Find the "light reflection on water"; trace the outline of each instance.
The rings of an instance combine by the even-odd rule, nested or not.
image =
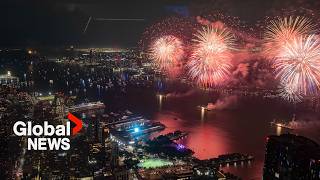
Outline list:
[[[159,105],[158,103],[159,109],[160,112],[162,110],[163,96],[162,94],[161,94],[157,94],[158,101]]]
[[[176,130],[180,130],[189,132],[189,136],[179,141],[181,143],[195,152],[193,155],[200,159],[212,158],[222,154],[231,153],[240,153],[254,155],[256,159],[251,163],[234,164],[221,168],[224,170],[239,176],[243,179],[261,179],[264,160],[266,137],[273,134],[278,135],[289,131],[280,127],[269,125],[274,118],[286,113],[286,117],[290,118],[292,113],[285,110],[279,110],[275,104],[262,104],[258,103],[237,109],[231,110],[217,110],[207,111],[203,108],[198,108],[199,103],[188,104],[182,99],[180,104],[176,102],[180,100],[169,101],[165,100],[162,105],[162,111],[153,113],[153,119],[166,125],[166,129],[159,133],[153,135],[165,134]],[[188,97],[189,102],[196,99]]]
[[[276,126],[276,133],[278,136],[281,135],[282,127],[278,126]]]
[[[201,107],[201,121],[203,121],[205,116],[205,108],[203,107]]]
[[[238,105],[236,109],[231,109],[207,111],[203,108],[198,108],[199,105],[214,102],[222,95],[218,94],[212,94],[202,91],[196,94],[184,93],[188,95],[176,97],[166,97],[166,95],[157,94],[153,89],[148,89],[138,88],[136,89],[130,89],[120,96],[115,96],[111,94],[103,99],[108,107],[117,107],[126,108],[133,112],[142,114],[153,120],[162,122],[167,128],[163,131],[153,135],[165,134],[177,130],[188,131],[190,135],[179,142],[181,143],[194,151],[197,158],[202,159],[212,158],[222,154],[231,153],[241,153],[255,155],[255,160],[250,164],[239,164],[235,167],[232,165],[223,168],[224,171],[229,171],[239,176],[243,179],[261,179],[264,158],[266,137],[271,134],[275,134],[279,135],[286,130],[275,126],[270,126],[270,122],[275,118],[281,117],[291,118],[293,113],[290,109],[283,109],[281,104],[277,102],[258,99],[253,98]],[[88,91],[81,94],[79,90],[75,89],[64,89],[68,93],[71,91],[81,97],[85,97],[93,94],[97,97],[96,88],[88,87]],[[101,94],[106,94],[110,90],[104,90]]]
[[[206,119],[202,119],[197,123],[191,122],[183,117],[179,117],[180,115],[174,112],[162,112],[155,115],[155,120],[159,121],[164,124],[168,127],[163,131],[157,134],[154,134],[153,137],[161,134],[165,134],[176,130],[180,130],[189,132],[189,136],[186,138],[178,141],[191,149],[196,153],[193,155],[200,159],[206,159],[216,157],[222,154],[238,152],[243,153],[249,153],[256,154],[251,151],[260,151],[253,144],[249,147],[248,139],[241,139],[241,135],[238,136],[233,134],[222,127],[225,123],[214,122],[214,120],[210,119],[210,112],[204,112],[209,114]],[[242,178],[251,177],[261,177],[262,171],[263,160],[263,156],[264,152],[260,152],[260,157],[256,157],[256,159],[253,163],[247,164],[240,164],[233,168],[233,164],[223,168],[224,171],[229,171],[241,175]],[[264,141],[259,144],[261,145],[256,145],[263,149],[264,149]],[[262,137],[263,140],[266,138]],[[224,120],[220,119],[222,121]]]

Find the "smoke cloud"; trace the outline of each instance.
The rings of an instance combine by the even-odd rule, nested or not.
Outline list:
[[[237,103],[238,99],[239,98],[235,95],[231,95],[233,96],[227,96],[217,100],[213,105],[213,103],[209,103],[207,107],[208,109],[213,110],[219,110],[234,109]]]
[[[166,94],[165,97],[168,98],[181,98],[189,96],[195,93],[195,90],[189,90],[189,91],[182,93],[175,92]]]

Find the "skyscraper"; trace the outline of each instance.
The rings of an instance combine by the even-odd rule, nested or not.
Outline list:
[[[265,159],[264,167],[263,172],[263,179],[270,180],[274,180],[278,179],[285,180],[293,180],[297,179],[302,180],[307,180],[320,179],[320,147],[318,144],[311,140],[302,136],[298,136],[291,134],[283,134],[279,136],[268,136],[267,141]]]

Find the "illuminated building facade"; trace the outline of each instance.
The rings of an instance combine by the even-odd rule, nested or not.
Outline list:
[[[3,85],[12,85],[17,86],[19,83],[19,78],[14,76],[12,76],[10,71],[8,71],[7,74],[1,75],[0,76],[0,84]]]
[[[320,148],[318,144],[311,140],[307,138],[301,136],[297,136],[292,134],[282,134],[284,135],[276,136],[274,135],[267,138],[268,141],[266,147],[265,161],[263,173],[263,179],[274,180],[278,179],[285,180],[292,180],[296,179],[303,180],[311,180],[320,178]]]

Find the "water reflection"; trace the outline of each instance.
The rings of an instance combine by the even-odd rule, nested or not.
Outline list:
[[[158,113],[155,119],[159,121],[165,125],[166,129],[159,133],[164,134],[177,130],[186,131],[190,133],[189,137],[181,140],[179,142],[187,147],[192,149],[195,153],[194,155],[200,159],[205,159],[215,157],[230,151],[229,146],[228,148],[229,142],[227,133],[223,131],[217,127],[212,126],[210,122],[209,123],[205,121],[202,123],[198,123],[194,124],[189,122],[185,117],[181,117],[177,114],[173,112],[161,112],[163,113]],[[154,134],[155,137],[160,134]]]
[[[276,133],[278,136],[281,135],[282,127],[280,126],[276,126]]]
[[[163,110],[162,109],[163,98],[164,98],[162,94],[157,94],[158,103],[159,111]]]
[[[205,120],[204,119],[205,113],[205,108],[203,107],[201,107],[201,121]]]

